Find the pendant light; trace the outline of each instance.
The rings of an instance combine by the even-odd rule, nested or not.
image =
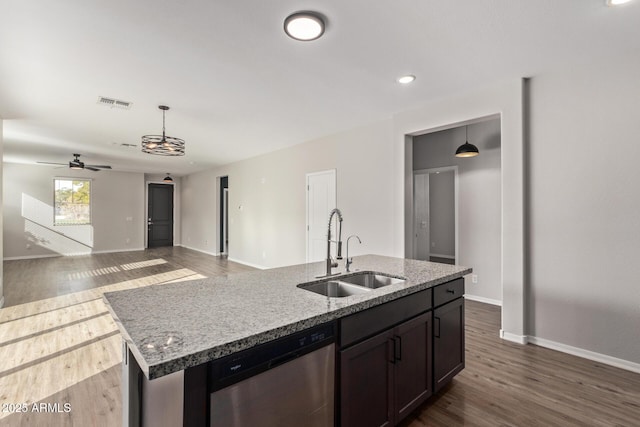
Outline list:
[[[478,148],[474,145],[468,142],[468,126],[465,126],[465,138],[466,142],[457,148],[455,155],[457,157],[464,158],[478,156],[479,152]]]
[[[142,152],[155,155],[170,156],[185,156],[185,141],[179,138],[166,136],[165,131],[165,112],[170,108],[167,106],[161,105],[157,107],[163,111],[163,122],[162,135],[146,135],[142,136]]]
[[[171,178],[170,173],[167,173],[167,175],[163,180],[163,182],[168,183],[172,183],[174,182],[172,176]]]

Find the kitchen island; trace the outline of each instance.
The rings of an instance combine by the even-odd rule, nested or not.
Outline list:
[[[404,279],[399,283],[342,298],[327,297],[299,288],[299,284],[324,280],[315,277],[323,273],[324,263],[313,263],[186,282],[159,285],[105,294],[105,299],[122,334],[124,350],[123,388],[125,425],[155,424],[152,413],[164,412],[158,419],[165,420],[173,413],[187,425],[210,425],[207,420],[202,424],[202,413],[209,414],[210,362],[227,358],[323,325],[328,325],[380,306],[389,307],[391,303],[456,280],[471,272],[471,268],[373,255],[354,257],[352,269],[380,273]],[[430,290],[428,302],[421,303],[421,312],[430,311],[433,306]],[[336,339],[339,343],[341,326],[334,327]],[[348,276],[354,273],[343,273],[333,278]],[[180,390],[179,397],[170,390]]]

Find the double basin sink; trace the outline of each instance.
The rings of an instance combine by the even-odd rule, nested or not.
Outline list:
[[[368,272],[362,272],[344,277],[340,277],[317,282],[303,283],[298,285],[299,288],[329,297],[344,297],[366,293],[370,292],[375,289],[382,287],[405,282],[405,279],[390,276],[378,273]]]

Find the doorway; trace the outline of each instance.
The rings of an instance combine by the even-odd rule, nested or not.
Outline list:
[[[174,187],[172,184],[158,184],[150,183],[148,186],[147,247],[150,248],[164,246],[173,246],[173,208]]]
[[[336,169],[306,174],[306,213],[307,243],[306,258],[308,263],[320,261],[326,258],[327,230],[327,223],[329,214],[337,205]]]
[[[222,255],[228,255],[229,235],[228,228],[228,211],[229,183],[228,176],[220,177],[220,190],[219,188],[220,199],[219,203],[220,209],[219,216],[220,214],[219,245],[218,251]]]
[[[458,257],[458,170],[457,166],[436,168],[414,171],[414,213],[413,236],[414,240],[413,251],[415,259],[451,264],[455,264]]]

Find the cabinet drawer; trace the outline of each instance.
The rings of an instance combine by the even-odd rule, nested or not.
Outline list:
[[[339,346],[344,347],[380,332],[432,308],[432,298],[431,289],[426,289],[415,293],[371,308],[354,314],[341,319],[340,324],[340,331]]]
[[[433,288],[433,301],[434,307],[437,307],[455,299],[462,297],[464,293],[464,278],[460,278],[437,286]]]

